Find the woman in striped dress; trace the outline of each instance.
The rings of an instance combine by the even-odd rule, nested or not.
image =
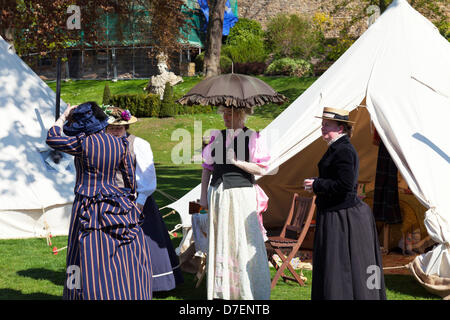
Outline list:
[[[68,244],[66,278],[63,299],[152,299],[152,280],[150,254],[143,232],[139,224],[142,218],[141,212],[134,203],[135,183],[135,174],[127,139],[115,137],[105,133],[104,129],[108,124],[107,117],[95,102],[88,102],[77,106],[69,107],[48,131],[47,144],[54,149],[74,155],[76,171],[75,197],[70,222]],[[124,183],[124,188],[119,188],[115,181],[116,171],[121,173]],[[65,137],[60,133],[66,119],[70,120],[64,126]]]

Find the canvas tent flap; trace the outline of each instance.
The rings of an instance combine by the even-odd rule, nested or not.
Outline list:
[[[69,219],[72,207],[72,203],[64,205],[51,207],[42,209],[30,210],[4,211],[0,212],[0,239],[24,238],[45,237],[51,234],[52,236],[67,235],[69,226]]]
[[[448,197],[448,184],[450,180],[450,142],[443,133],[448,121],[444,115],[450,110],[450,45],[426,19],[414,10],[404,1],[397,1],[384,15],[384,19],[390,19],[399,26],[390,29],[389,38],[380,53],[368,88],[367,101],[368,109],[379,134],[400,171],[414,194],[428,210],[425,217],[425,225],[430,236],[438,244],[428,256],[428,263],[423,264],[425,275],[435,275],[439,277],[450,278],[450,260],[448,254],[450,239],[450,197]]]
[[[55,120],[55,93],[14,53],[10,50],[10,46],[7,42],[0,38],[0,143],[0,218],[4,223],[1,227],[0,238],[41,234],[32,230],[32,223],[18,224],[12,223],[13,217],[17,217],[22,214],[26,216],[31,212],[44,212],[49,208],[65,216],[66,231],[62,233],[67,234],[69,214],[64,207],[72,203],[75,174],[72,157],[62,159],[65,167],[50,166],[46,157],[51,150],[45,143],[47,131],[53,124]],[[66,104],[61,100],[61,109],[65,110]]]

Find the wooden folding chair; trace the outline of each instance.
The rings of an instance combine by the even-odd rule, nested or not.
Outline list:
[[[315,197],[300,197],[296,192],[293,197],[291,208],[281,233],[277,236],[270,236],[266,244],[268,259],[277,271],[273,279],[272,278],[271,288],[274,288],[281,275],[284,281],[288,280],[295,281],[301,286],[305,285],[299,274],[294,269],[290,262],[295,256],[300,248],[309,228],[315,209]],[[280,267],[274,258],[275,254],[279,256],[282,262]],[[284,272],[286,267],[294,277],[287,276]]]

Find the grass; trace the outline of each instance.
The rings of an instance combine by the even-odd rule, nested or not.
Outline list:
[[[0,300],[10,299],[19,300],[60,300],[62,296],[63,284],[65,277],[65,249],[53,256],[51,247],[47,246],[46,240],[41,238],[21,240],[0,240],[0,247],[0,294]],[[388,300],[440,300],[440,298],[429,293],[416,282],[410,275],[385,275]],[[184,273],[185,282],[172,291],[155,293],[154,300],[206,300],[206,281],[204,278],[199,288],[195,289],[195,280],[192,274]],[[304,288],[293,282],[284,283],[281,279],[271,294],[271,300],[309,300],[311,295],[311,284],[312,272],[304,269],[304,274],[308,279]],[[52,237],[52,245],[60,248],[67,245],[67,236]],[[275,270],[271,267],[271,275],[275,275]]]
[[[65,249],[54,256],[45,239],[37,238],[22,240],[0,240],[0,299],[40,299],[44,300],[61,299],[65,274]],[[151,143],[154,156],[159,189],[176,198],[180,198],[200,182],[201,174],[201,167],[199,163],[190,162],[179,164],[173,164],[171,155],[173,148],[187,142],[191,159],[195,152],[194,141],[195,122],[199,125],[201,134],[205,134],[208,129],[223,129],[223,122],[219,114],[196,114],[163,119],[144,118],[130,128],[131,132]],[[112,94],[125,93],[139,93],[146,84],[147,80],[127,80],[115,82],[107,81],[82,80],[78,81],[63,82],[61,88],[61,97],[66,103],[77,104],[92,100],[101,103],[105,83],[109,84]],[[282,106],[270,105],[257,108],[254,115],[248,119],[247,126],[258,131],[267,125],[314,82],[315,78],[269,77],[260,77],[275,89],[288,97],[289,101]],[[411,276],[397,275],[385,275],[388,300],[417,300],[440,299],[422,288]],[[157,300],[206,300],[206,280],[195,290],[195,280],[193,275],[185,273],[185,283],[170,292],[157,293],[153,296]],[[311,271],[303,271],[308,280],[305,287],[301,287],[294,283],[280,281],[270,295],[272,300],[309,300],[311,288]],[[174,88],[175,97],[180,97],[202,79],[196,77],[184,78],[184,82]],[[172,230],[180,221],[179,215],[171,215],[164,219],[168,229]],[[60,248],[67,245],[67,236],[52,238],[53,246]],[[161,207],[173,202],[160,194],[155,192],[156,203]],[[188,140],[172,135],[176,129],[185,133],[189,133]],[[178,247],[181,237],[173,239],[174,245]],[[49,86],[55,91],[56,82],[48,82]],[[171,210],[164,208],[163,215]],[[271,272],[273,276],[275,272],[272,267]]]

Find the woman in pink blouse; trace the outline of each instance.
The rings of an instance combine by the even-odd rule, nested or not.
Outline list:
[[[201,195],[200,204],[208,210],[209,221],[207,271],[207,299],[222,299],[265,300],[270,299],[270,274],[262,230],[258,215],[267,208],[267,198],[262,189],[255,184],[255,175],[264,175],[266,166],[270,157],[258,133],[244,126],[249,109],[226,108],[220,107],[218,112],[222,113],[226,130],[212,132],[210,141],[203,151],[204,161],[203,165]]]

